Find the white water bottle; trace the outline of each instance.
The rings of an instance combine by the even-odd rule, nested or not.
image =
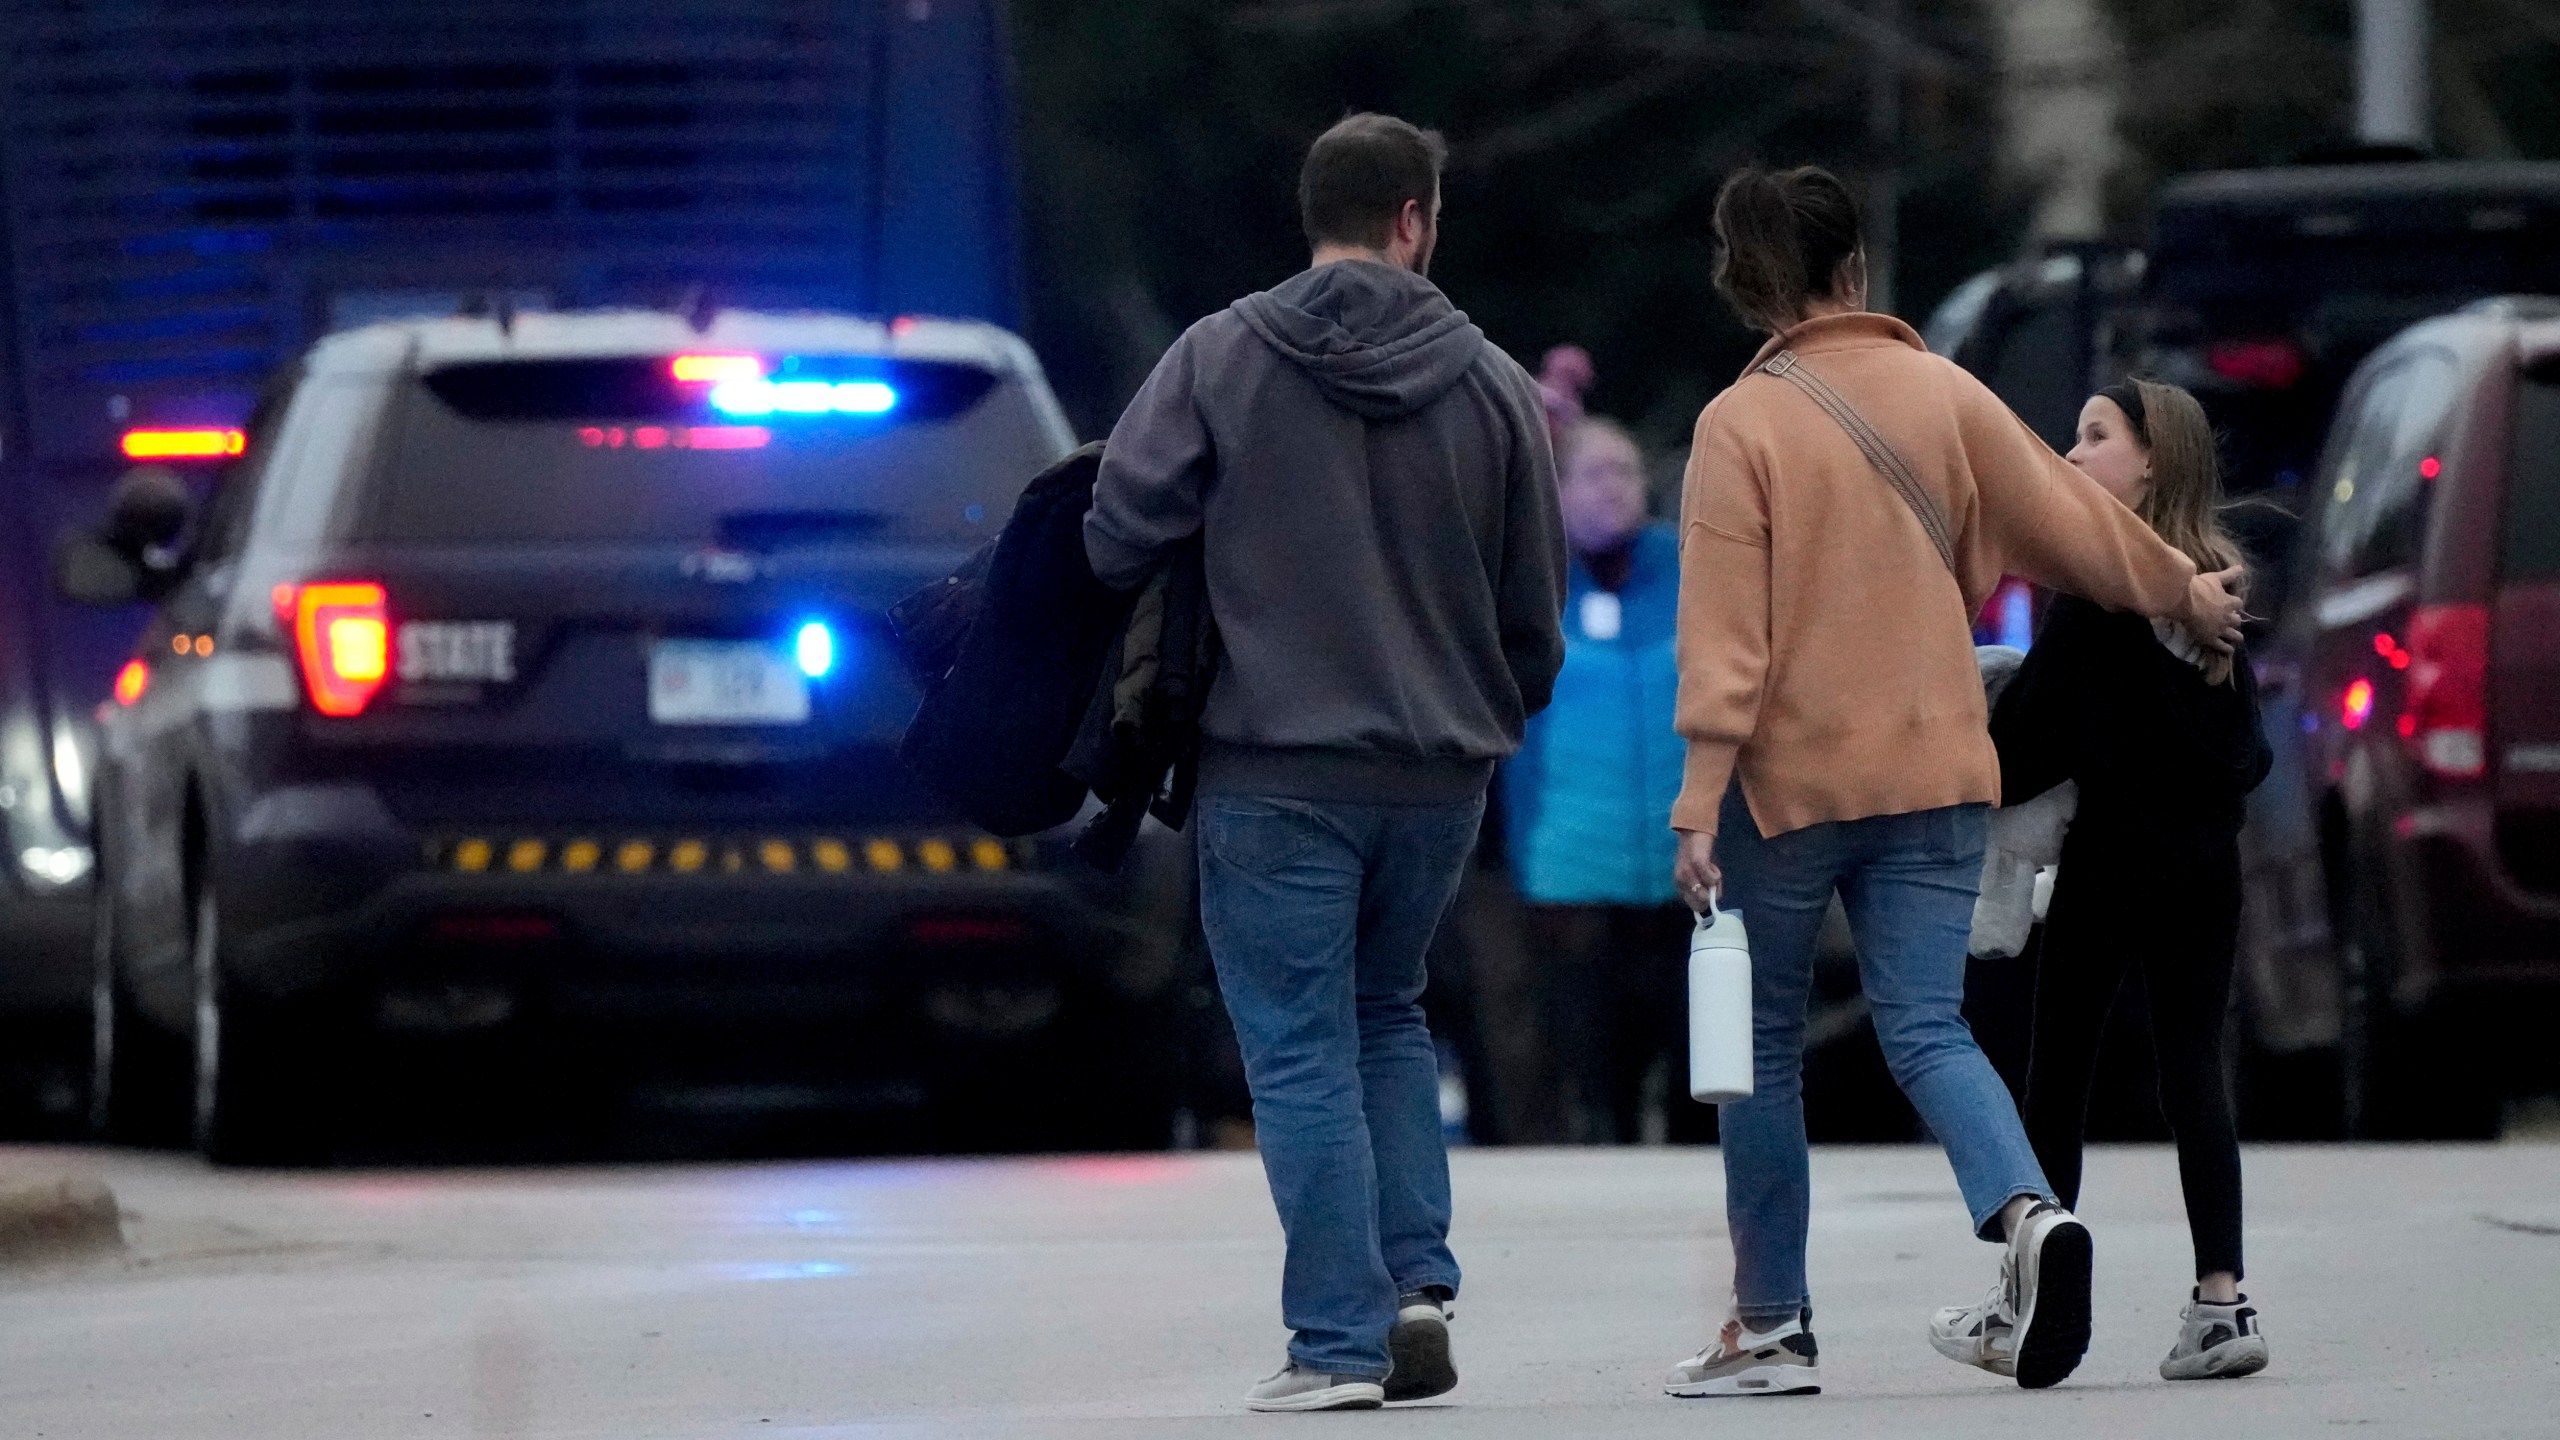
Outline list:
[[[1752,982],[1747,934],[1741,913],[1719,909],[1717,892],[1710,891],[1708,912],[1698,916],[1692,939],[1688,967],[1690,1072],[1689,1089],[1695,1101],[1721,1103],[1747,1098],[1753,1093]]]

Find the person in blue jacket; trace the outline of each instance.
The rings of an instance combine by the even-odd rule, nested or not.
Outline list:
[[[1565,656],[1549,709],[1532,720],[1507,776],[1508,838],[1516,884],[1529,907],[1529,931],[1544,1013],[1575,1140],[1627,1143],[1643,1139],[1648,1074],[1663,1063],[1667,1134],[1676,1141],[1712,1137],[1713,1110],[1687,1099],[1684,1061],[1685,959],[1692,914],[1678,902],[1670,876],[1675,844],[1668,813],[1681,785],[1686,748],[1672,727],[1676,672],[1673,650],[1679,555],[1673,528],[1651,519],[1642,452],[1625,430],[1604,418],[1574,422],[1559,449],[1559,498],[1571,556],[1564,620]]]

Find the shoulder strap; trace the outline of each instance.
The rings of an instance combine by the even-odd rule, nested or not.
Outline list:
[[[1948,524],[1933,498],[1901,456],[1840,394],[1811,371],[1792,350],[1782,350],[1760,367],[1763,372],[1791,383],[1824,410],[1858,446],[1874,470],[1896,490],[1913,514],[1952,574],[1956,567]]]

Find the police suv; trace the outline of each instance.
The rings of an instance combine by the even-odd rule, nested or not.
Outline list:
[[[159,604],[103,711],[97,783],[97,1115],[127,1139],[185,1133],[226,1162],[311,1158],[372,1094],[390,1041],[465,1046],[495,1035],[540,1036],[536,1056],[700,1057],[729,1076],[846,1075],[936,1121],[927,1142],[1064,1146],[1160,1142],[1170,1115],[1153,1026],[1172,977],[1185,886],[1180,847],[1155,834],[1119,878],[1085,874],[1046,838],[1009,842],[969,830],[901,769],[894,752],[919,690],[890,649],[883,612],[994,535],[1023,483],[1073,442],[1027,346],[986,324],[735,312],[692,316],[623,310],[375,324],[324,339],[271,388],[200,510],[172,499],[165,475],[129,476],[107,528],[62,550],[56,580],[76,600]]]

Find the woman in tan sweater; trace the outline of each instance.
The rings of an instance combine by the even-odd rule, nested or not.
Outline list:
[[[1736,1303],[1716,1342],[1670,1374],[1673,1395],[1769,1394],[1819,1389],[1804,1266],[1809,1182],[1800,1075],[1815,933],[1836,890],[1852,921],[1870,1013],[1895,1078],[1947,1152],[1979,1238],[2007,1242],[2000,1281],[1982,1303],[1938,1312],[1931,1339],[1943,1353],[2038,1389],[2068,1376],[2087,1347],[2092,1246],[2088,1230],[2055,1202],[2010,1098],[1960,1016],[1965,951],[1989,808],[2000,798],[1969,622],[2003,574],[2016,574],[2115,608],[2175,621],[2216,649],[2237,639],[2237,571],[2209,576],[2051,450],[1966,371],[1930,353],[1902,321],[1865,311],[1865,265],[1855,202],[1835,176],[1812,168],[1736,174],[1717,197],[1718,291],[1771,340],[1698,420],[1683,493],[1676,726],[1688,745],[1675,881],[1695,908],[1719,885],[1749,923],[1754,953],[1755,1094],[1721,1108]]]

